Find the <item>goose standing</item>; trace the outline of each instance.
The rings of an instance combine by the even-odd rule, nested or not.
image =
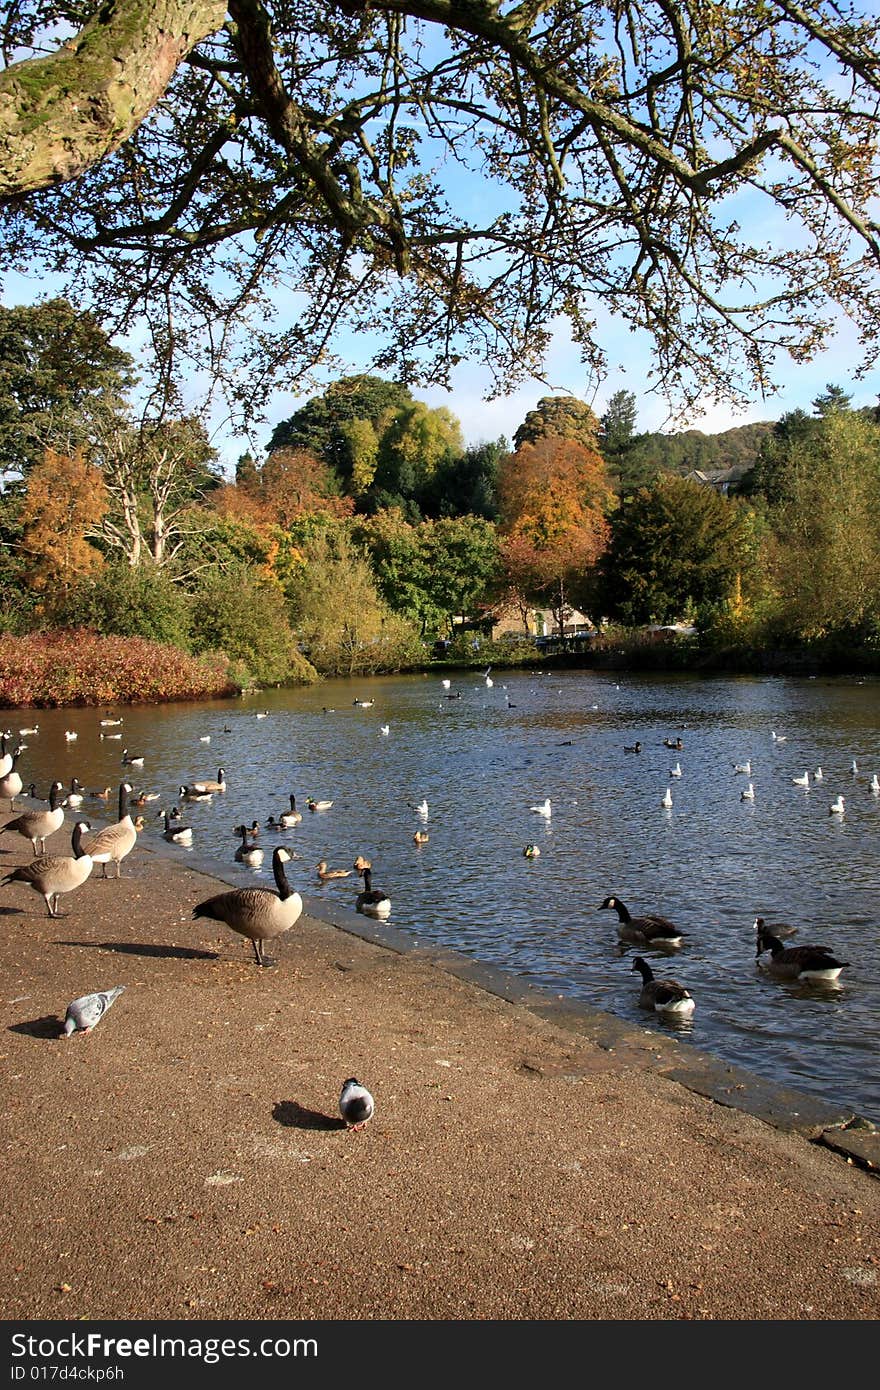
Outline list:
[[[264,955],[264,943],[281,935],[295,925],[303,910],[302,897],[289,885],[284,867],[291,857],[283,847],[277,846],[273,853],[272,864],[277,892],[260,888],[242,888],[223,893],[202,902],[193,909],[193,919],[204,918],[220,921],[252,942],[257,964],[261,967],[276,963]]]
[[[92,872],[93,860],[83,847],[82,841],[83,831],[90,831],[90,822],[80,821],[75,826],[72,833],[73,856],[43,855],[27,865],[20,866],[6,875],[2,880],[3,885],[12,882],[24,882],[44,897],[49,917],[55,918],[67,915],[57,912],[58,895],[75,890],[87,880]]]
[[[680,943],[683,935],[682,931],[672,921],[658,914],[648,914],[632,917],[624,903],[617,896],[608,896],[597,910],[611,909],[616,911],[618,918],[618,935],[621,940],[638,944],[651,943],[649,944],[676,945]]]
[[[55,781],[50,790],[49,809],[27,811],[15,819],[6,823],[3,830],[15,832],[30,840],[32,844],[34,855],[45,855],[45,839],[61,828],[64,822],[64,809],[63,805],[64,791],[63,784],[59,781]]]
[[[264,852],[262,848],[248,841],[248,828],[243,824],[236,828],[236,833],[241,835],[242,842],[235,851],[235,860],[243,863],[249,867],[256,868],[262,865],[264,858]]]
[[[371,868],[367,867],[360,871],[364,882],[364,889],[356,897],[356,910],[366,915],[376,918],[387,918],[391,909],[391,901],[387,894],[372,888]]]
[[[5,777],[11,769],[13,760],[11,754],[7,752],[7,744],[12,734],[8,731],[0,734],[0,778]]]
[[[687,989],[673,979],[656,979],[650,966],[642,957],[638,956],[632,961],[631,972],[640,972],[642,979],[642,987],[638,1000],[639,1007],[653,1010],[659,1014],[686,1017],[692,1015],[695,1009],[695,1002]]]
[[[107,877],[106,867],[109,862],[115,862],[117,866],[116,878],[121,877],[121,862],[133,849],[137,840],[137,832],[129,810],[129,798],[132,788],[130,783],[124,782],[120,785],[118,807],[119,817],[117,822],[92,833],[84,839],[84,847],[94,863],[102,864],[102,877]]]
[[[0,797],[8,798],[10,802],[10,811],[15,809],[15,797],[19,795],[23,788],[22,778],[15,767],[22,751],[22,746],[18,745],[12,755],[10,768],[0,780]]]
[[[352,1130],[362,1130],[373,1116],[375,1109],[374,1099],[368,1090],[356,1078],[352,1077],[345,1080],[342,1086],[339,1101],[340,1113],[347,1127]]]
[[[784,979],[801,979],[823,982],[832,982],[838,979],[841,972],[849,963],[836,960],[829,947],[810,945],[785,948],[776,936],[764,929],[758,932],[756,956],[756,963],[761,965],[776,977]],[[761,955],[769,950],[771,959],[766,964],[760,960]]]

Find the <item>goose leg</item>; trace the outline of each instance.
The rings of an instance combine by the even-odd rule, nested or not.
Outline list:
[[[263,963],[262,956],[262,946],[257,938],[252,939],[252,944],[254,951],[257,965],[261,967]]]

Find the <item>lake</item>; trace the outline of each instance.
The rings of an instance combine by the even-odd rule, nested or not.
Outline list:
[[[392,897],[391,923],[427,942],[445,944],[644,1026],[674,1029],[701,1049],[880,1121],[880,963],[877,898],[880,793],[871,791],[872,774],[880,771],[880,708],[877,682],[860,679],[710,678],[609,673],[512,671],[450,674],[449,692],[433,674],[337,681],[221,702],[123,708],[122,739],[100,739],[102,710],[6,711],[0,716],[12,730],[39,725],[19,763],[20,773],[46,796],[51,779],[77,777],[91,789],[119,787],[122,748],[145,756],[145,766],[128,770],[134,786],[162,794],[144,808],[147,840],[162,833],[156,810],[176,803],[178,784],[226,770],[228,789],[208,802],[182,805],[196,851],[234,869],[235,825],[282,814],[294,792],[304,822],[283,837],[297,855],[289,877],[307,895],[352,907],[362,882],[355,876],[319,885],[314,866],[349,867],[358,852],[373,859],[373,883]],[[783,983],[755,968],[755,915],[799,926],[789,945],[823,943],[849,964],[836,988]],[[675,1026],[639,1010],[632,957],[639,953],[686,985],[697,1002],[692,1021]],[[683,928],[684,944],[673,956],[618,946],[615,914],[597,908],[612,893],[634,913],[661,912]],[[267,862],[257,871],[239,868],[243,883],[271,883],[272,832],[262,831]],[[330,810],[309,814],[309,798],[333,800]],[[844,795],[844,816],[828,813],[837,794]],[[549,819],[528,809],[551,799]],[[415,829],[428,830],[428,844],[414,844]],[[530,842],[541,850],[535,859],[522,856]],[[666,739],[683,741],[680,752],[662,746]],[[87,798],[83,813],[106,807]],[[809,770],[810,788],[793,784]],[[755,800],[740,800],[749,780]],[[751,778],[733,770],[751,762]],[[426,799],[427,820],[413,809]],[[672,809],[660,804],[670,787]]]

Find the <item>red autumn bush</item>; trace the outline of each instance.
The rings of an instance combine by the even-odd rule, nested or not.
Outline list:
[[[222,657],[192,657],[172,646],[137,637],[103,636],[87,628],[40,632],[18,637],[6,635],[0,647],[0,705],[8,707],[30,706],[43,707],[143,702],[151,703],[238,695],[240,688],[230,677],[228,665]]]

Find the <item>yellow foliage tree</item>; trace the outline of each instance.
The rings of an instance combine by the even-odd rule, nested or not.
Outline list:
[[[46,594],[64,594],[80,579],[98,569],[103,563],[103,556],[86,538],[87,532],[99,523],[107,510],[108,498],[101,471],[86,461],[81,450],[67,456],[47,448],[43,460],[30,471],[20,518],[23,528],[21,544],[26,581],[36,590]]]

